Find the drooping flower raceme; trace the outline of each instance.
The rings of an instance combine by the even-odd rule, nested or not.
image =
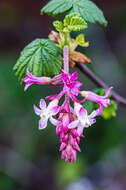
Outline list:
[[[57,94],[51,95],[45,98],[50,101],[49,105],[47,107],[45,100],[41,98],[39,108],[34,105],[34,110],[36,114],[40,116],[39,125],[39,130],[43,129],[47,127],[48,119],[56,128],[56,134],[59,139],[61,144],[60,148],[61,154],[61,158],[67,162],[71,162],[76,161],[77,151],[81,152],[79,145],[80,139],[83,135],[84,128],[86,128],[90,126],[96,122],[96,117],[102,113],[103,107],[109,107],[110,101],[108,97],[111,91],[111,87],[106,91],[105,96],[100,96],[90,91],[81,91],[80,88],[83,84],[81,82],[77,81],[78,77],[77,71],[72,74],[69,73],[69,55],[68,46],[65,46],[64,49],[64,65],[63,63],[64,68],[59,75],[52,77],[54,78],[44,77],[36,77],[27,70],[27,75],[22,81],[26,83],[25,90],[33,84],[38,84],[43,85],[47,84],[56,85],[63,85],[62,90]],[[95,102],[99,105],[99,108],[95,110],[90,114],[88,116],[87,110],[80,104],[86,100],[89,100]],[[64,95],[64,101],[62,105],[58,105],[59,101]],[[80,93],[84,99],[78,101],[77,97]],[[74,108],[72,107],[70,99],[74,102]]]

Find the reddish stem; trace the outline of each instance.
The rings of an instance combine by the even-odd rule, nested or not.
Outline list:
[[[64,53],[63,57],[64,55],[64,71],[67,73],[69,73],[69,51],[68,46],[64,46],[64,50],[63,55]]]
[[[90,78],[92,82],[94,82],[98,87],[103,88],[108,88],[108,85],[105,83],[98,77],[89,69],[88,68],[87,66],[82,63],[77,63],[77,67],[81,70],[80,71]],[[113,100],[115,100],[117,104],[120,104],[126,107],[126,98],[125,98],[121,96],[117,93],[114,91],[112,91],[112,96],[111,96]]]

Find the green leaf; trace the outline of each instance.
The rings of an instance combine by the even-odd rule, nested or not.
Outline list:
[[[106,108],[104,108],[101,116],[105,119],[110,119],[111,117],[115,117],[116,116],[117,104],[116,105],[115,101],[111,100],[110,103],[110,105]]]
[[[86,40],[85,39],[84,34],[81,34],[77,36],[76,39],[77,44],[83,47],[88,47],[89,45],[89,43],[84,41]]]
[[[86,27],[87,29],[87,24],[80,16],[75,13],[73,13],[68,15],[67,15],[64,20],[64,28],[65,26],[64,30],[69,32],[73,31],[77,31],[84,30]]]
[[[57,31],[62,32],[64,28],[62,21],[55,21],[54,20],[53,25],[56,29]]]
[[[41,14],[44,14],[45,13],[54,17],[59,15],[65,12],[71,8],[72,6],[72,2],[69,0],[70,1],[66,0],[53,0],[51,1],[45,6],[41,9]]]
[[[30,72],[34,75],[38,77],[43,76],[51,77],[59,74],[62,66],[62,58],[59,52],[59,50],[57,46],[51,41],[47,39],[37,39],[35,40],[25,47],[15,65],[13,69],[15,70],[16,74],[17,77],[18,75],[19,80],[24,77],[26,73],[26,69],[28,68]]]
[[[81,17],[85,20],[90,23],[97,23],[101,24],[105,26],[107,25],[107,22],[103,14],[103,13],[92,1],[88,0],[71,0],[73,4],[72,8],[71,8],[70,12],[75,12],[79,14],[80,14]]]
[[[91,114],[94,109],[94,103],[91,101],[87,100],[83,103],[83,107],[87,110],[88,114]]]
[[[80,15],[84,20],[90,23],[97,23],[101,24],[105,26],[107,26],[107,22],[104,16],[102,11],[90,0],[57,0],[52,0],[41,10],[41,14],[45,13],[49,15],[54,16],[54,17],[59,15],[65,12],[67,12],[67,14],[72,13],[76,13]]]
[[[68,15],[67,15],[64,20],[63,22],[59,21],[54,21],[53,24],[57,31],[62,32],[69,32],[76,31],[85,30],[83,29],[87,28],[87,24],[80,16],[75,13],[73,13]]]

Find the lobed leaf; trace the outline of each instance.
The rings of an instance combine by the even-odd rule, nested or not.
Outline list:
[[[102,11],[90,0],[57,0],[52,0],[41,10],[41,14],[45,13],[49,15],[54,16],[54,17],[62,14],[63,13],[67,12],[67,14],[71,13],[75,13],[74,12],[78,14],[86,21],[90,23],[97,23],[101,24],[105,26],[107,26],[107,22],[104,16]]]
[[[77,31],[84,30],[86,27],[87,29],[87,24],[80,16],[75,13],[73,13],[68,15],[64,18],[63,22],[61,21],[55,21],[53,22],[53,26],[55,27],[57,31],[62,32],[66,32],[68,33],[73,31]]]
[[[41,14],[44,14],[45,13],[54,17],[59,15],[67,11],[72,7],[72,3],[71,1],[63,0],[51,0],[50,2],[41,9]]]
[[[43,76],[51,77],[59,74],[62,66],[62,58],[59,52],[59,50],[57,46],[51,41],[47,39],[37,39],[35,40],[25,47],[15,65],[12,69],[16,72],[16,76],[20,79],[19,80],[24,77],[26,73],[26,69],[28,68],[30,72],[34,75],[38,77]]]
[[[68,32],[74,31],[78,31],[83,30],[86,28],[87,28],[87,24],[80,16],[75,13],[74,13],[67,15],[64,20],[64,27],[66,28],[66,32],[68,29]]]
[[[55,21],[54,20],[53,25],[56,29],[57,31],[62,32],[64,28],[62,21]]]
[[[78,44],[79,45],[83,47],[88,47],[89,45],[89,43],[84,41],[86,40],[85,39],[84,34],[81,34],[76,37],[76,41]]]
[[[101,116],[105,119],[110,119],[111,117],[115,117],[116,115],[117,105],[114,100],[110,100],[110,105],[106,108],[104,108]]]

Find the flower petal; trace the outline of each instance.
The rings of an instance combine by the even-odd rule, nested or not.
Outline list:
[[[35,113],[38,115],[42,115],[41,114],[42,111],[34,105],[33,105]]]
[[[78,103],[75,102],[74,105],[74,110],[77,116],[78,118],[79,116],[79,112],[82,106]]]
[[[77,131],[79,136],[83,134],[83,129],[85,128],[81,125],[79,125],[77,129]]]
[[[103,110],[103,106],[100,104],[99,103],[99,108],[97,110],[97,116],[100,116],[102,114]]]
[[[53,109],[53,107],[57,106],[58,102],[58,99],[54,99],[54,100],[50,102],[47,108],[49,110]]]
[[[32,79],[33,76],[29,71],[28,67],[26,72],[27,76],[31,77]]]
[[[65,84],[68,79],[69,81],[68,73],[66,74],[64,70],[60,71],[62,72],[62,79]]]
[[[25,91],[33,84],[31,83],[27,83],[24,88],[24,92]]]
[[[39,130],[41,130],[47,127],[47,122],[48,120],[47,119],[45,120],[40,119],[39,122]]]
[[[76,120],[72,122],[68,125],[68,128],[71,129],[78,127],[79,122],[80,121]]]
[[[80,103],[82,103],[86,100],[84,99],[80,100],[76,99],[76,97],[71,93],[68,94],[71,99],[75,102]]]
[[[79,92],[80,92],[80,88],[79,87],[83,84],[77,81],[75,82],[74,82],[71,88],[71,93],[76,96],[78,96]]]
[[[60,150],[58,151],[61,151],[66,148],[67,144],[66,146],[66,143],[62,143],[60,147]]]
[[[40,105],[39,105],[42,110],[46,109],[46,103],[44,99],[41,99],[40,101]]]
[[[54,107],[50,109],[52,110],[50,110],[52,115],[56,115],[60,110],[60,106],[54,106]]]
[[[90,119],[90,125],[94,124],[95,122],[96,124],[96,119]]]
[[[78,81],[75,81],[74,83],[74,87],[78,88],[84,84]]]
[[[56,95],[51,95],[46,97],[46,100],[50,100],[51,101],[57,98],[58,96],[58,94],[54,94]]]
[[[98,110],[94,110],[88,117],[90,118],[88,119],[96,117],[99,111],[99,109],[96,109]]]
[[[28,78],[29,77],[24,77],[26,78],[22,78],[21,81],[26,82],[27,82]]]
[[[79,115],[80,117],[84,117],[88,115],[87,112],[87,110],[82,107],[81,107],[79,111]]]
[[[99,103],[103,105],[104,107],[108,107],[110,103],[110,99],[104,99],[101,101],[96,103]]]
[[[51,123],[55,126],[58,126],[59,123],[60,122],[52,117],[49,118],[49,119]]]
[[[79,73],[75,72],[71,75],[71,81],[73,81],[78,79],[78,74]]]
[[[59,99],[64,95],[65,91],[63,89],[59,94],[51,95],[46,97],[47,100],[50,100]]]
[[[67,126],[68,126],[70,118],[69,120],[69,114],[67,112],[65,115],[64,113],[62,120],[63,120],[62,123],[64,127]]]
[[[111,91],[113,87],[111,87],[105,91],[105,98],[109,96]]]

